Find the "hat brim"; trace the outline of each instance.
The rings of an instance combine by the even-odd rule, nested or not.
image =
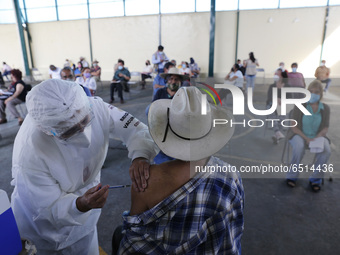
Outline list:
[[[169,76],[174,75],[180,76],[182,80],[188,80],[190,79],[189,76],[181,74],[173,73],[161,73],[160,76],[164,79],[165,79]]]
[[[186,140],[179,137],[172,132],[170,128],[168,128],[166,139],[163,143],[163,140],[167,124],[167,109],[170,108],[171,100],[167,99],[160,99],[151,104],[148,115],[148,122],[150,134],[160,150],[164,152],[167,155],[177,159],[188,161],[198,160],[206,158],[214,154],[224,147],[231,138],[234,132],[234,126],[231,126],[230,122],[233,118],[231,113],[224,108],[211,105],[212,121],[215,119],[225,119],[229,122],[226,124],[219,124],[213,127],[213,123],[211,123],[212,127],[209,133],[199,140]]]

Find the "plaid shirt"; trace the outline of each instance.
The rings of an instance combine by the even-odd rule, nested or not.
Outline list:
[[[243,213],[244,193],[241,179],[238,174],[228,173],[223,172],[205,173],[201,172],[197,174],[184,185],[168,197],[149,210],[138,215],[130,216],[129,215],[123,216],[124,222],[124,229],[125,235],[120,245],[119,254],[194,254],[241,254],[241,238],[244,226]],[[211,156],[207,166],[228,166],[228,164],[217,158]]]

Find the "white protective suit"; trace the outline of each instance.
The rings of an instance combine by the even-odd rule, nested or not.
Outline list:
[[[13,151],[12,174],[13,179],[11,183],[15,187],[11,199],[12,207],[19,229],[22,238],[30,240],[37,246],[38,254],[85,254],[94,255],[99,253],[96,225],[101,212],[101,209],[93,209],[85,213],[78,211],[75,203],[77,198],[100,182],[100,171],[106,157],[109,143],[109,133],[112,132],[126,144],[129,152],[128,156],[132,159],[139,157],[150,159],[155,156],[156,148],[145,125],[129,114],[115,107],[103,102],[101,98],[89,98],[94,116],[91,126],[91,142],[88,148],[83,148],[63,143],[56,138],[47,134],[38,129],[36,120],[28,114],[16,137]],[[84,93],[79,85],[75,85],[79,88],[80,93]]]

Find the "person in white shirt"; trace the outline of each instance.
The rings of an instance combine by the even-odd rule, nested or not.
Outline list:
[[[53,79],[49,79],[34,87],[27,96],[26,103],[28,114],[15,139],[13,153],[12,175],[13,179],[11,183],[14,187],[11,202],[13,212],[15,216],[21,237],[32,241],[37,248],[39,254],[66,254],[99,255],[97,231],[96,225],[108,195],[108,185],[101,185],[100,180],[101,170],[108,151],[110,133],[117,135],[128,148],[128,156],[132,161],[130,170],[133,186],[137,188],[136,183],[144,190],[147,184],[145,180],[141,180],[134,176],[149,175],[149,161],[155,156],[157,149],[149,133],[147,126],[128,113],[104,102],[100,97],[87,97],[82,88],[74,82]]]
[[[153,71],[153,66],[152,68],[151,64],[149,60],[146,60],[145,64],[146,66],[144,68],[142,74],[141,72],[141,76],[142,82],[141,80],[142,89],[145,89],[145,83],[146,85],[145,79],[149,78],[153,78],[152,77],[151,75]]]
[[[52,79],[61,79],[61,78],[60,74],[61,70],[60,68],[53,65],[50,65],[49,70],[49,77]]]
[[[159,44],[158,49],[152,56],[152,62],[157,68],[158,73],[163,73],[164,71],[164,64],[169,61],[169,59],[164,52],[163,53],[164,48],[161,44],[160,46]]]
[[[230,82],[234,85],[242,89],[243,91],[243,85],[244,77],[241,71],[239,70],[240,68],[238,64],[234,64],[230,72],[229,72],[225,78],[225,82],[226,80],[229,84]]]
[[[180,73],[184,75],[188,75],[190,78],[192,75],[189,64],[187,63],[189,62],[182,61],[181,67],[180,69]]]
[[[10,80],[7,75],[10,75],[11,73],[12,68],[7,64],[5,63],[7,62],[3,62],[3,73],[2,75],[6,77],[9,82]]]
[[[92,96],[94,96],[96,91],[97,86],[96,83],[95,79],[92,77],[91,76],[91,69],[88,67],[84,68],[83,68],[82,72],[82,76],[81,77],[77,77],[76,82],[77,83],[83,86],[88,88],[90,91]]]
[[[86,61],[84,57],[80,57],[80,62],[81,62],[83,67],[89,67],[89,65],[87,61]]]

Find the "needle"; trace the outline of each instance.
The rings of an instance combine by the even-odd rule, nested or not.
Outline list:
[[[117,185],[115,186],[110,186],[109,189],[122,188],[132,187],[130,186],[132,185]]]

